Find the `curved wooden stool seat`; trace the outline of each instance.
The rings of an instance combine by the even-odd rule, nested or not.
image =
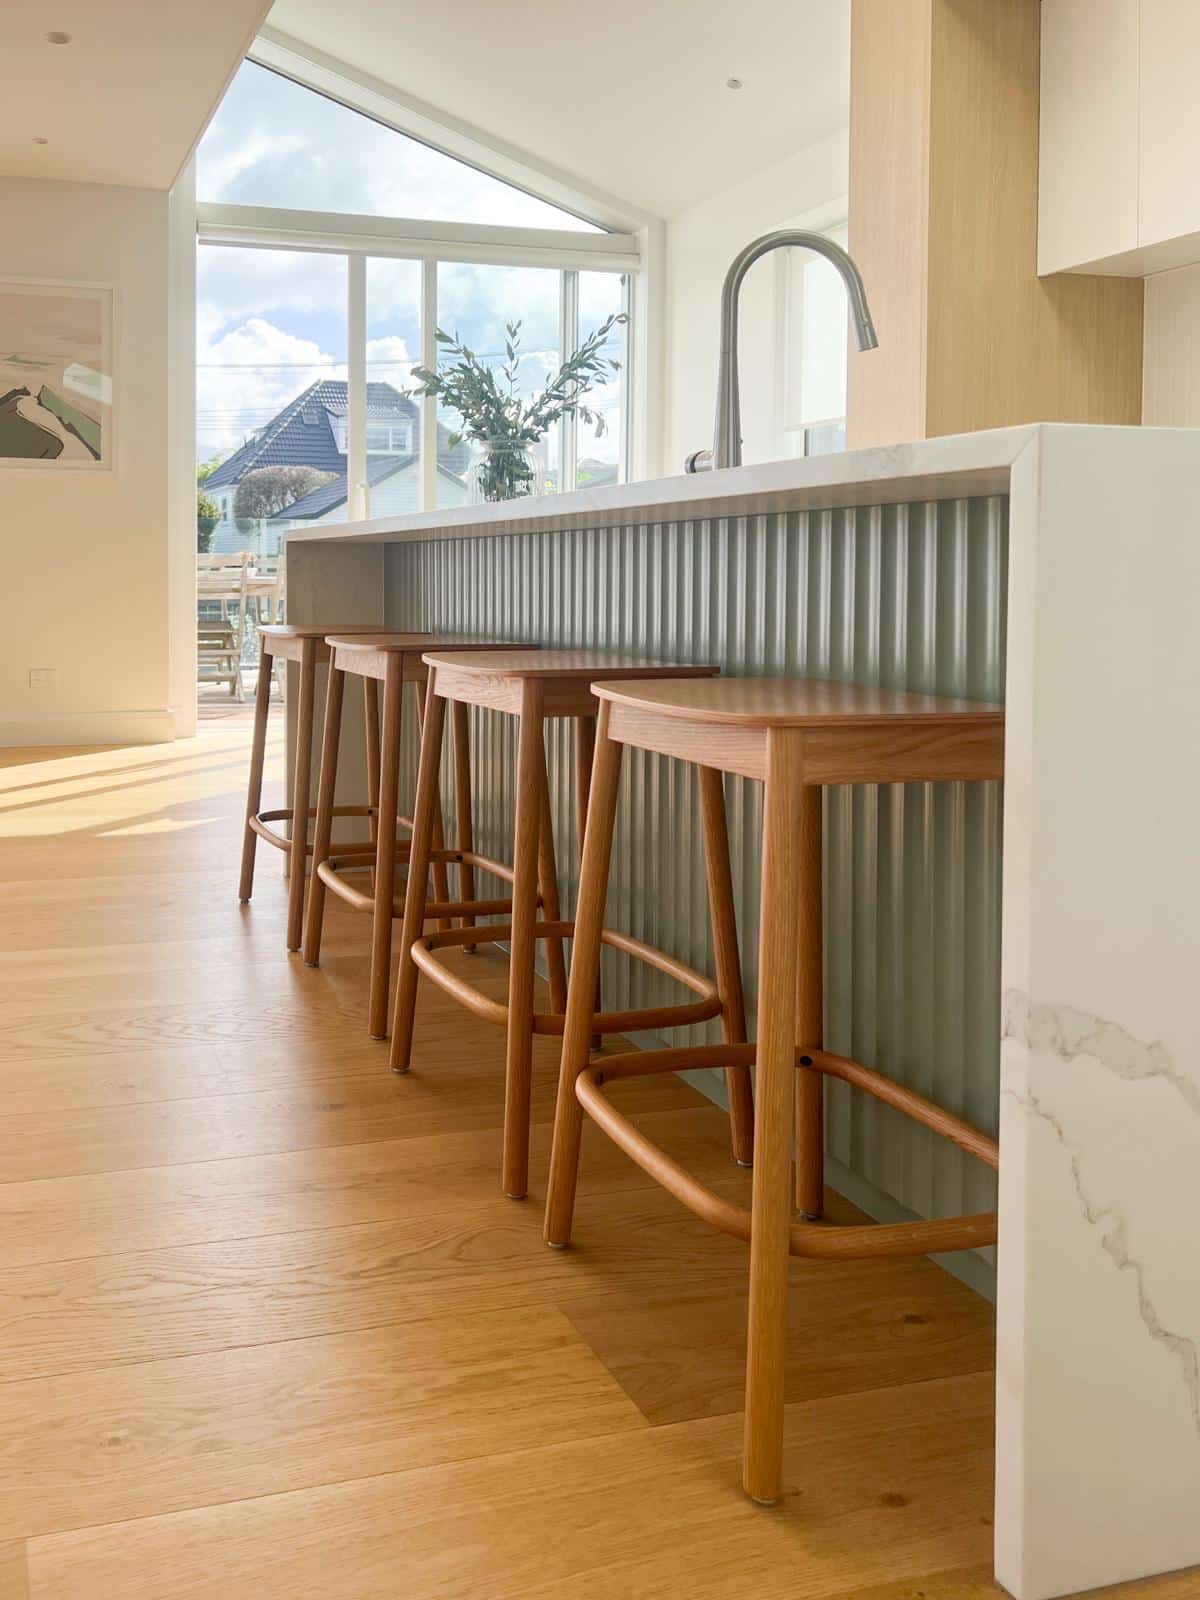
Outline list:
[[[824,785],[999,779],[1003,772],[1003,713],[999,706],[805,679],[724,679],[681,683],[596,683],[601,706],[577,910],[546,1216],[546,1242],[562,1248],[570,1239],[583,1117],[585,1112],[643,1169],[697,1215],[751,1245],[744,1468],[745,1490],[758,1502],[773,1503],[780,1493],[788,1268],[790,1256],[865,1260],[972,1248],[996,1242],[995,1213],[898,1224],[831,1227],[820,1222],[823,1190],[823,1076],[839,1077],[933,1130],[994,1169],[998,1166],[997,1142],[876,1069],[823,1049],[821,789]],[[764,783],[757,1042],[618,1053],[592,1064],[589,1051],[622,750],[627,745],[683,759],[705,770],[738,774]],[[749,1211],[714,1193],[633,1125],[609,1100],[603,1085],[616,1079],[720,1065],[755,1070],[753,1190]],[[792,1140],[796,1151],[795,1198],[801,1221],[792,1219]]]
[[[544,725],[551,718],[575,719],[582,835],[598,705],[592,686],[595,680],[636,677],[643,682],[712,677],[715,668],[657,663],[605,652],[573,651],[465,655],[431,649],[425,656],[430,672],[392,1033],[391,1066],[401,1074],[410,1068],[418,978],[423,972],[466,1008],[506,1029],[505,1122],[502,1188],[512,1199],[527,1193],[532,1045],[536,1034],[561,1034],[567,995],[563,943],[574,936],[574,924],[560,916],[545,756]],[[427,900],[427,862],[434,847],[435,792],[447,703],[453,707],[457,729],[470,705],[511,715],[519,720],[514,862],[511,868],[473,851],[459,833],[459,858],[469,866],[496,873],[512,884],[511,919],[501,924],[424,932],[425,921],[438,910],[466,918],[487,914],[493,904],[470,899],[437,906]],[[697,996],[686,1003],[594,1015],[593,1031],[599,1034],[678,1025],[723,1016],[727,1038],[744,1039],[744,1013],[737,962],[722,967],[716,984],[659,950],[615,930],[601,930],[598,940],[648,964]],[[484,940],[509,942],[510,960],[507,1004],[489,998],[445,964],[442,952]],[[706,847],[718,887],[719,915],[732,923],[732,898],[723,807],[706,820]],[[735,1154],[747,1159],[751,1116],[748,1075],[740,1072],[731,1094]],[[535,955],[539,942],[546,947],[551,1010],[534,1011]]]
[[[259,626],[260,650],[251,759],[238,898],[246,904],[252,895],[257,840],[261,840],[289,855],[289,900],[287,926],[287,949],[299,950],[303,926],[306,866],[314,845],[309,841],[310,783],[316,668],[331,660],[326,638],[330,633],[377,633],[379,628],[350,624],[340,629],[330,624],[272,624]],[[260,810],[272,668],[276,660],[293,661],[300,669],[292,807]],[[373,818],[370,805],[336,807],[334,815]]]
[[[406,685],[414,687],[418,725],[422,720],[428,671],[422,658],[425,650],[436,644],[464,651],[505,652],[503,641],[466,639],[456,635],[374,630],[331,631],[325,640],[330,667],[313,850],[313,874],[304,929],[304,960],[310,966],[319,965],[326,891],[331,891],[354,909],[372,914],[372,936],[368,1028],[371,1038],[386,1038],[393,920],[404,909],[396,894],[395,868],[410,861],[411,843],[397,837],[398,829],[412,830],[413,820],[398,813],[398,800],[403,692]],[[345,678],[348,674],[364,680],[369,805],[363,809],[372,820],[372,840],[367,846],[332,844],[333,819],[356,809],[334,805]],[[440,807],[436,810],[424,872],[433,871],[436,916],[449,927],[440,907],[450,900],[446,866],[454,862],[464,872],[463,856],[445,849],[441,831]],[[464,745],[456,791],[461,822],[469,831],[469,765]],[[361,888],[349,874],[367,874],[367,888]],[[383,688],[381,727],[380,684]]]

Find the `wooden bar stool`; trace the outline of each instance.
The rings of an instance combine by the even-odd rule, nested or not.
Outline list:
[[[546,1219],[546,1239],[558,1248],[570,1241],[583,1114],[585,1110],[641,1167],[691,1209],[725,1232],[750,1241],[751,1259],[743,1482],[753,1500],[772,1504],[781,1490],[788,1256],[871,1259],[975,1248],[996,1240],[995,1213],[914,1223],[833,1227],[790,1217],[794,1086],[798,1209],[812,1218],[821,1213],[823,1145],[822,1074],[844,1079],[927,1126],[995,1169],[999,1160],[995,1141],[868,1066],[822,1049],[822,907],[821,790],[823,785],[999,779],[1003,770],[1003,712],[993,705],[819,681],[745,678],[683,683],[596,683],[602,701],[577,911]],[[757,1042],[733,1048],[700,1046],[613,1055],[589,1065],[589,1045],[622,752],[627,744],[764,783]],[[729,1063],[755,1067],[753,1204],[748,1212],[711,1191],[635,1128],[607,1099],[602,1086],[610,1080]]]
[[[412,829],[411,818],[397,816],[403,686],[414,685],[418,726],[422,720],[427,674],[422,652],[438,643],[462,651],[504,652],[503,642],[464,639],[459,636],[375,631],[370,633],[330,634],[326,641],[331,657],[313,849],[313,871],[304,930],[304,960],[311,967],[319,964],[327,888],[356,909],[373,915],[368,1032],[373,1039],[384,1039],[387,1029],[393,918],[403,911],[395,899],[395,867],[408,860],[409,842],[397,840],[397,828]],[[345,677],[347,673],[364,679],[367,726],[367,763],[373,844],[367,849],[332,845],[332,820],[345,809],[334,806]],[[443,849],[440,806],[435,806],[431,852],[436,904],[432,911],[448,929],[446,914],[438,907],[450,899],[445,863],[458,858]],[[460,828],[469,836],[470,791],[465,719],[454,728],[463,746],[456,792]],[[358,887],[346,874],[371,873],[368,891]],[[383,684],[382,735],[380,731],[379,684]]]
[[[527,1193],[531,1067],[534,1035],[562,1033],[566,984],[561,941],[574,935],[573,924],[560,918],[545,758],[544,728],[547,718],[578,718],[576,746],[581,794],[587,794],[598,705],[591,686],[596,679],[635,677],[642,681],[712,676],[716,669],[656,663],[602,652],[546,650],[528,654],[464,655],[430,651],[424,656],[430,670],[393,1022],[391,1061],[395,1072],[410,1068],[418,977],[422,971],[469,1010],[506,1028],[505,1119],[502,1187],[516,1200]],[[480,929],[470,926],[424,934],[425,920],[438,909],[471,916],[491,912],[492,905],[474,901],[436,908],[427,902],[427,861],[435,847],[436,783],[447,703],[458,720],[472,704],[519,719],[513,867],[478,855],[460,835],[458,859],[512,882],[511,922],[487,927],[487,938],[510,943],[508,1004],[493,1001],[442,964],[442,950],[480,942]],[[600,932],[603,942],[645,962],[693,991],[695,998],[683,1004],[593,1015],[592,1028],[597,1035],[723,1018],[727,1040],[745,1040],[744,1010],[733,928],[733,903],[723,800],[718,777],[707,793],[705,836],[718,963],[716,984],[640,940],[610,930]],[[748,1073],[730,1073],[734,1156],[749,1162],[752,1114]],[[535,952],[538,941],[547,942],[551,1012],[534,1012]],[[594,1013],[599,968],[591,976]]]
[[[303,926],[306,859],[312,848],[307,838],[310,809],[310,770],[317,666],[330,662],[327,634],[379,633],[377,626],[348,625],[339,629],[328,624],[272,624],[259,627],[260,650],[251,759],[238,899],[247,904],[252,894],[257,838],[289,854],[289,895],[286,945],[289,951],[299,950]],[[293,777],[293,807],[260,811],[272,668],[276,661],[295,661],[299,666],[299,695],[297,713],[296,760]],[[370,806],[344,806],[335,808],[335,815],[371,817]],[[272,824],[290,824],[290,838]]]

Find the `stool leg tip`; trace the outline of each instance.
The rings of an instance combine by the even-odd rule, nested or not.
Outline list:
[[[735,1158],[735,1165],[744,1170],[751,1170],[754,1162]]]
[[[549,1249],[560,1251],[566,1250],[569,1244],[565,1241],[560,1242],[548,1239],[545,1241]]]
[[[748,1498],[756,1505],[766,1508],[772,1508],[779,1504],[779,1497],[766,1498],[755,1495],[747,1491]]]
[[[515,1193],[508,1190],[504,1191],[505,1197],[513,1201],[522,1202],[527,1198],[527,1192]]]
[[[386,1042],[389,1035],[382,1033],[370,1033],[369,1038],[374,1042]]]
[[[399,1076],[405,1076],[409,1074],[410,1068],[404,1065],[398,1065],[391,1068],[392,1074]]]

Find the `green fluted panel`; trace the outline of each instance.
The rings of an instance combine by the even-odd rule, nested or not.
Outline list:
[[[407,544],[388,550],[388,624],[501,635],[545,645],[630,648],[657,658],[716,663],[728,674],[803,674],[995,700],[1003,698],[1007,499],[992,498]],[[946,784],[830,789],[825,806],[826,1038],[829,1047],[861,1058],[994,1133],[998,1121],[1001,786]],[[621,796],[609,920],[711,971],[695,774],[678,763],[630,751]],[[843,1084],[829,1085],[827,1143],[836,1159],[909,1210],[925,1216],[986,1209],[995,1202],[993,1176],[934,1136]],[[509,854],[515,731],[510,719],[472,712],[476,834],[484,850]],[[756,975],[760,796],[756,785],[730,778],[727,787],[739,919],[750,998]],[[559,856],[570,902],[575,884],[574,784],[569,727],[555,726],[547,743]],[[670,992],[659,977],[606,951],[605,1000],[625,1006],[655,1003]]]

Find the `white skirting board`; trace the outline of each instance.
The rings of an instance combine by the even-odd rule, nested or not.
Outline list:
[[[172,742],[177,737],[175,717],[167,707],[137,710],[57,713],[36,717],[0,720],[0,748],[26,748],[68,746],[138,745]]]

